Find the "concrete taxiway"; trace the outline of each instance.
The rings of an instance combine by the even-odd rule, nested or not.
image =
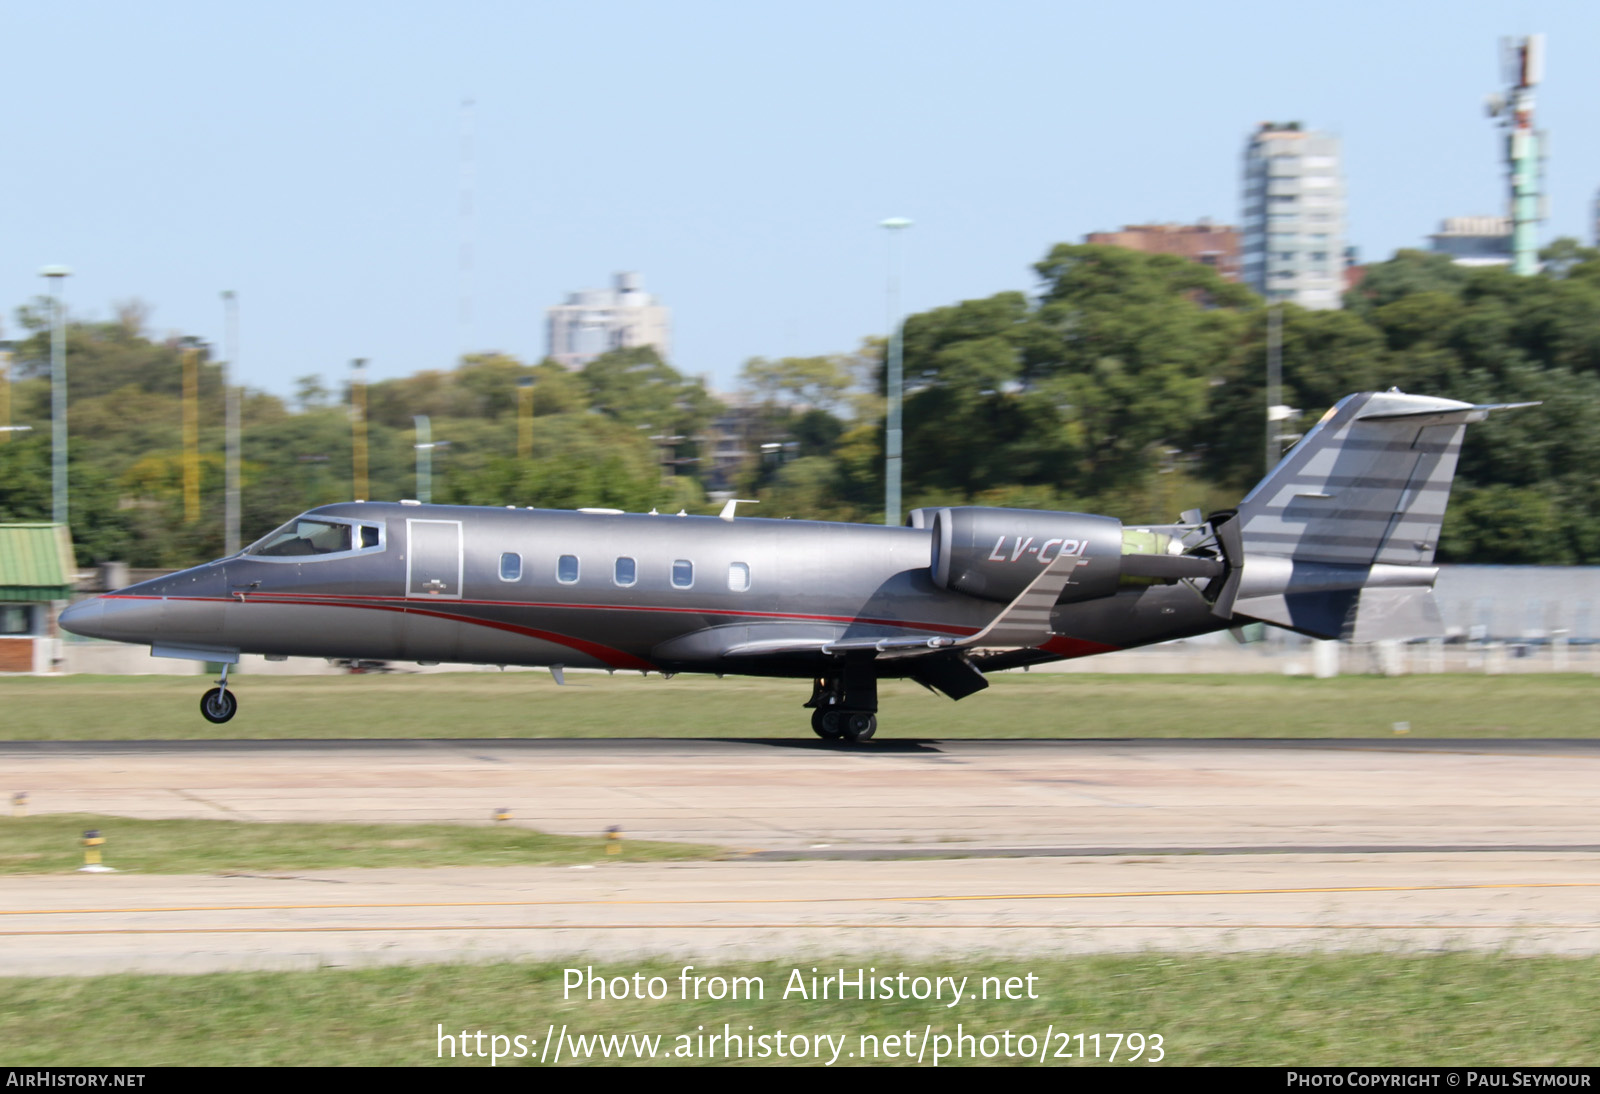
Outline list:
[[[10,877],[0,889],[0,974],[300,966],[470,957],[659,954],[682,956],[1201,948],[1226,950],[1314,946],[1488,947],[1549,952],[1600,952],[1600,741],[887,741],[856,748],[793,740],[458,741],[53,743],[0,745],[0,766],[38,812],[96,812],[145,817],[485,823],[502,806],[531,828],[590,835],[617,824],[631,837],[717,843],[729,849],[727,861],[564,868],[336,871],[284,877]]]

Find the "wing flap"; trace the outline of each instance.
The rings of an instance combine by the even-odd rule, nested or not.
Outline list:
[[[828,639],[816,638],[791,640],[775,639],[744,643],[722,651],[722,656],[728,658],[775,656],[814,653],[827,655],[866,652],[893,655],[913,654],[931,652],[954,646],[959,640],[946,636],[904,636],[900,637],[866,637],[850,639]]]

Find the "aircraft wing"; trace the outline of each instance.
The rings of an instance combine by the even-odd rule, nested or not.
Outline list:
[[[1061,553],[1034,580],[981,631],[967,637],[933,635],[839,637],[835,636],[779,637],[740,642],[719,651],[725,659],[806,654],[841,655],[868,652],[883,660],[925,657],[947,651],[982,649],[1028,649],[1041,646],[1053,637],[1049,622],[1055,603],[1070,581],[1075,568],[1088,564],[1086,560]]]

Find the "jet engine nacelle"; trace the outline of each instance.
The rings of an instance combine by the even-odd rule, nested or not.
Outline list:
[[[954,507],[913,514],[913,524],[928,518],[933,538],[931,574],[938,587],[991,601],[1009,603],[1060,555],[1076,556],[1080,561],[1061,600],[1068,601],[1088,600],[1116,593],[1121,575],[1122,525],[1116,518],[1078,513],[982,507]]]

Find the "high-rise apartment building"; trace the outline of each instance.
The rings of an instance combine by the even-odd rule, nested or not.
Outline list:
[[[1127,225],[1121,231],[1088,233],[1085,243],[1116,246],[1148,253],[1174,254],[1213,268],[1226,280],[1239,281],[1239,241],[1237,232],[1232,226],[1214,224],[1206,218],[1195,224],[1161,224]]]
[[[548,308],[548,356],[569,368],[579,368],[602,354],[615,349],[652,345],[664,360],[669,356],[670,315],[668,309],[642,290],[640,276],[635,273],[615,274],[614,288],[607,290],[584,290],[570,294],[564,304]]]
[[[1339,137],[1302,129],[1300,123],[1262,123],[1251,136],[1244,154],[1244,213],[1242,227],[1243,281],[1271,301],[1289,301],[1311,309],[1340,308],[1344,275],[1346,196],[1341,168]]]

